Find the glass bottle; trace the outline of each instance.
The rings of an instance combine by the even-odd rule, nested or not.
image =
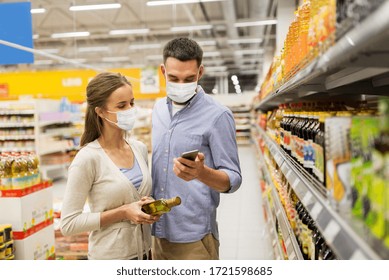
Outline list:
[[[173,207],[181,204],[181,200],[179,196],[168,199],[160,199],[149,203],[142,206],[142,211],[148,214],[153,215],[161,215],[165,213],[170,212]]]

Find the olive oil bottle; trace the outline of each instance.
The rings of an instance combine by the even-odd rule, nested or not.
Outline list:
[[[142,211],[148,214],[153,215],[161,215],[165,213],[170,212],[173,207],[181,204],[181,200],[179,196],[168,199],[160,199],[149,203],[142,206]]]

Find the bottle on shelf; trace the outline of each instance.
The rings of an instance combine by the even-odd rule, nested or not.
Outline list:
[[[149,203],[142,206],[142,211],[148,214],[153,215],[162,215],[162,214],[170,212],[172,208],[181,204],[181,200],[179,196],[168,199],[160,199]]]

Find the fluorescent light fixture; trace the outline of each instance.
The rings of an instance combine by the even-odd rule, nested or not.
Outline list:
[[[203,30],[212,29],[213,26],[211,25],[196,25],[194,26],[178,26],[172,27],[171,26],[170,31],[175,32],[188,31]]]
[[[84,63],[88,60],[84,58],[79,58],[77,59],[72,59],[68,60],[71,62],[78,63]]]
[[[130,60],[129,57],[125,56],[120,56],[122,57],[106,57],[102,58],[102,61],[105,62],[123,62],[127,61],[128,62]]]
[[[65,33],[54,33],[50,36],[53,38],[63,38],[80,37],[85,37],[90,36],[90,32],[67,32]]]
[[[277,24],[277,20],[273,19],[268,20],[253,21],[243,22],[238,22],[233,25],[236,27],[246,27],[255,26],[272,25]]]
[[[233,53],[236,55],[254,55],[263,54],[264,52],[264,50],[262,49],[248,49],[246,50],[237,50]]]
[[[107,46],[93,46],[89,47],[80,47],[78,48],[78,52],[106,52],[110,50],[111,49]]]
[[[215,2],[226,1],[224,0],[169,0],[163,1],[165,0],[159,0],[155,1],[149,1],[147,2],[147,6],[159,6],[166,5],[183,4],[187,4],[198,3],[203,2],[201,3],[211,2]]]
[[[225,60],[221,59],[208,59],[202,63],[206,66],[205,67],[211,66],[220,65],[225,63]]]
[[[40,51],[48,53],[53,54],[59,53],[59,49],[37,49]]]
[[[205,67],[205,71],[208,72],[226,71],[227,70],[227,66],[213,66],[211,67]]]
[[[148,49],[157,49],[162,47],[161,43],[151,43],[149,44],[133,44],[129,46],[130,51],[131,50]]]
[[[212,40],[209,40],[205,41],[197,41],[197,43],[201,46],[214,46],[216,45],[216,41]]]
[[[210,57],[219,56],[222,54],[218,51],[215,51],[211,52],[205,52],[203,53],[203,57]]]
[[[147,58],[145,59],[150,60],[158,60],[162,61],[163,60],[163,56],[161,55],[150,55],[145,57]]]
[[[39,38],[39,34],[33,34],[33,38],[34,40]]]
[[[129,29],[117,30],[113,30],[109,31],[109,35],[122,35],[139,34],[145,34],[150,32],[150,29],[148,28],[143,28],[139,29]]]
[[[71,11],[83,11],[98,10],[113,9],[117,9],[121,8],[121,4],[117,3],[113,3],[109,4],[105,4],[87,5],[78,5],[72,6],[68,9]]]
[[[232,39],[228,40],[228,43],[231,44],[249,44],[254,43],[252,44],[264,42],[262,38],[241,38],[239,39]]]
[[[30,10],[31,14],[41,14],[46,12],[46,9],[44,8],[34,8],[36,9],[32,9]]]
[[[48,65],[53,64],[53,60],[35,60],[34,63],[36,65]]]

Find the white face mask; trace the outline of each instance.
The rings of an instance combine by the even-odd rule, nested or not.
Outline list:
[[[176,83],[168,81],[167,75],[167,71],[166,74],[165,79],[166,77],[166,86],[167,96],[173,101],[177,103],[185,103],[189,100],[196,94],[197,82],[185,83]]]
[[[112,113],[117,115],[117,123],[114,122],[106,118],[104,119],[107,120],[107,121],[116,125],[120,128],[126,131],[129,131],[133,129],[135,122],[137,118],[137,111],[136,106],[135,108],[131,108],[123,111],[114,112],[110,111],[106,111],[109,113]]]

